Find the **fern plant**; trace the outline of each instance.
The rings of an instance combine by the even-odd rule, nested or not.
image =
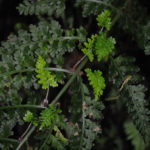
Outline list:
[[[0,124],[0,148],[5,150],[14,149],[18,150],[23,149],[42,149],[46,150],[51,149],[64,150],[68,149],[75,150],[79,149],[84,150],[113,149],[111,150],[138,149],[149,149],[150,134],[149,119],[149,83],[147,82],[148,76],[145,75],[142,64],[140,69],[140,57],[148,58],[149,52],[149,37],[148,33],[149,29],[148,16],[144,6],[140,6],[139,1],[129,1],[121,2],[118,0],[78,0],[73,3],[69,0],[24,0],[17,8],[21,15],[30,15],[35,18],[36,23],[28,26],[24,25],[25,29],[19,29],[16,35],[11,34],[5,42],[1,42],[0,53],[0,119],[2,120]],[[124,128],[127,136],[131,140],[131,145],[124,137]],[[129,119],[133,123],[127,123]],[[142,63],[146,61],[142,58]],[[141,56],[138,56],[139,52]]]

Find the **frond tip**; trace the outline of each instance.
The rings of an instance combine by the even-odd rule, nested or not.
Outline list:
[[[106,28],[107,31],[109,31],[111,27],[112,21],[111,23],[110,12],[107,10],[104,11],[100,14],[97,16],[96,21],[97,19],[97,24],[99,27]]]
[[[88,68],[86,69],[85,70],[85,71],[87,75],[88,79],[90,83],[89,84],[93,87],[95,99],[96,101],[103,93],[104,88],[105,90],[105,81],[102,75],[102,72],[98,70],[94,70],[94,72],[90,71],[92,70]]]

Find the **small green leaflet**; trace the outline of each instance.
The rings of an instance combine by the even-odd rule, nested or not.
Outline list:
[[[35,76],[39,79],[38,83],[41,84],[43,89],[46,89],[50,86],[54,87],[58,86],[57,82],[55,80],[55,75],[52,75],[50,71],[47,70],[43,67],[46,67],[46,63],[44,59],[40,56],[39,55],[36,63],[36,71],[37,75]]]
[[[106,28],[107,31],[109,31],[111,27],[112,21],[111,23],[110,12],[107,10],[104,11],[100,14],[97,16],[96,21],[97,19],[97,24],[99,27]]]
[[[92,87],[94,91],[95,100],[99,100],[98,99],[103,93],[103,89],[104,91],[106,84],[105,86],[105,81],[102,75],[102,72],[98,70],[94,70],[94,72],[90,71],[92,70],[88,68],[86,69],[85,70],[85,71],[87,75],[89,82],[89,83]]]
[[[106,34],[101,32],[97,37],[95,45],[95,51],[97,58],[98,61],[100,61],[106,57],[111,53],[115,46],[114,46],[116,42],[115,43],[115,39],[111,37],[108,38],[107,39]]]
[[[89,59],[91,63],[94,59],[94,55],[93,52],[95,40],[97,36],[96,34],[94,35],[92,35],[90,39],[89,37],[87,40],[87,42],[84,42],[84,46],[85,46],[82,50],[82,51]]]

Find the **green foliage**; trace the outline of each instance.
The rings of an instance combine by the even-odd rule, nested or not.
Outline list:
[[[28,109],[23,118],[23,119],[25,122],[29,122],[36,126],[38,125],[38,123],[36,119],[36,117],[34,117],[33,113],[30,111]]]
[[[102,109],[103,111],[104,107],[103,103],[89,99],[91,98],[87,96],[86,95],[85,100],[83,103],[85,107],[83,109],[85,108],[83,115],[84,118],[83,119],[84,124],[83,125],[84,128],[82,132],[83,136],[81,140],[82,140],[81,142],[82,146],[82,150],[91,150],[93,146],[93,143],[101,132],[102,130],[100,124],[97,122],[100,121],[103,119],[102,113]]]
[[[142,32],[144,36],[143,38],[144,40],[144,44],[143,42],[144,47],[144,51],[146,55],[150,55],[150,33],[149,35],[150,31],[150,22],[148,22],[147,25],[144,26],[142,30],[144,30]]]
[[[96,40],[95,47],[95,51],[97,58],[98,61],[100,61],[105,58],[111,53],[114,48],[115,43],[116,43],[114,39],[114,38],[111,37],[107,38],[105,33],[100,33],[100,35],[98,35]]]
[[[147,107],[148,104],[145,99],[145,95],[146,89],[144,85],[139,84],[139,82],[143,81],[142,77],[139,74],[139,69],[138,67],[134,65],[135,59],[131,57],[124,57],[120,56],[115,59],[112,60],[110,68],[109,80],[112,82],[112,88],[114,88],[117,90],[115,91],[120,91],[120,93],[118,92],[115,93],[115,96],[120,96],[119,99],[124,100],[124,101],[126,104],[128,112],[131,116],[135,125],[140,133],[146,141],[147,143],[148,141],[147,140],[150,134],[149,119],[150,110]],[[128,80],[127,79],[129,75],[132,76],[131,80],[127,81]],[[126,84],[122,85],[126,82],[123,81],[126,81],[128,82]],[[123,86],[122,90],[120,87],[122,86],[123,85]],[[124,96],[125,94],[126,96],[126,97]]]
[[[50,0],[52,1],[46,0],[40,0],[34,1],[28,0],[24,0],[23,3],[20,4],[18,8],[18,9],[20,13],[20,14],[29,15],[34,15],[32,14],[39,15],[46,15],[44,14],[51,16],[51,15],[62,16],[64,12],[65,6],[65,0]]]
[[[52,146],[54,149],[59,150],[65,150],[65,146],[67,145],[67,141],[63,141],[58,137],[52,135],[50,138],[49,142]]]
[[[27,122],[31,122],[34,118],[33,113],[28,110],[23,118],[24,121]]]
[[[127,137],[127,139],[131,141],[132,145],[134,146],[134,150],[145,150],[145,145],[143,140],[140,134],[132,122],[126,122],[124,125],[125,130]]]
[[[94,53],[93,55],[94,44],[97,37],[97,35],[92,35],[91,38],[88,38],[86,43],[85,41],[84,44],[85,48],[82,48],[82,52],[88,57],[91,62],[94,60]]]
[[[92,35],[90,39],[89,37],[87,40],[87,42],[84,42],[84,46],[86,47],[82,48],[82,52],[88,57],[91,62],[94,60],[94,55],[98,56],[97,57],[97,60],[100,61],[103,59],[104,59],[111,53],[114,48],[115,43],[116,43],[114,38],[111,37],[107,38],[106,33],[104,33],[100,31],[99,34]],[[105,11],[98,15],[97,20],[96,18],[98,26],[101,26],[102,28],[106,28],[106,30],[110,30],[111,25],[110,12],[106,10],[107,11]]]
[[[104,90],[106,85],[105,86],[105,81],[102,75],[102,72],[98,70],[94,70],[94,72],[91,71],[91,69],[87,68],[85,71],[87,75],[89,82],[89,83],[92,87],[94,92],[94,94],[96,101],[101,95],[102,97],[103,91]]]
[[[87,86],[84,84],[83,83],[81,79],[78,79],[75,83],[75,85],[78,81],[79,85],[79,89],[78,87],[76,87],[78,90],[78,95],[75,94],[77,93],[73,93],[72,96],[76,96],[76,98],[80,100],[76,106],[73,104],[75,103],[73,100],[70,107],[72,108],[71,111],[72,116],[74,117],[75,114],[75,119],[72,121],[77,122],[79,123],[72,126],[68,127],[71,128],[72,128],[72,132],[70,133],[72,138],[70,144],[70,148],[74,150],[78,149],[85,150],[91,150],[91,149],[93,146],[94,141],[98,138],[98,136],[101,132],[101,127],[100,122],[103,118],[102,111],[104,108],[104,106],[102,102],[100,101],[96,101],[92,99],[91,98],[90,93]],[[81,110],[83,111],[78,111],[78,116],[73,112],[76,110]],[[82,102],[82,106],[81,104]]]
[[[111,23],[110,12],[107,10],[104,11],[100,14],[98,15],[96,19],[98,23],[97,24],[99,27],[106,28],[107,31],[109,31],[111,27]]]
[[[150,121],[149,117],[150,111],[147,107],[147,103],[145,99],[145,92],[146,90],[144,86],[142,85],[129,85],[127,88],[129,95],[130,99],[131,100],[127,101],[128,112],[133,115],[132,116],[134,122],[137,128],[146,141],[147,142],[148,142],[147,140],[150,134],[150,130],[149,121]]]
[[[122,127],[125,123],[125,131],[135,149],[144,149],[143,140],[145,140],[145,148],[149,149],[150,137],[149,100],[149,73],[147,74],[145,65],[147,60],[143,58],[149,58],[142,55],[142,63],[140,62],[141,54],[149,55],[149,18],[147,8],[143,1],[126,1],[122,2],[118,0],[78,0],[73,3],[69,0],[25,0],[18,7],[20,14],[29,15],[33,15],[35,24],[27,26],[22,23],[21,24],[16,35],[10,35],[6,41],[1,43],[0,52],[0,119],[2,120],[0,124],[0,149],[17,149],[22,143],[24,149],[42,149],[47,150],[52,149],[63,150],[67,149],[76,150],[100,150],[98,149],[107,150],[107,149],[116,150],[133,149],[122,135],[123,131]],[[34,125],[35,133],[31,135],[32,128],[27,128],[28,122]],[[43,96],[49,102],[48,107],[42,105]],[[113,51],[116,41],[111,37],[111,33],[115,38],[117,43],[115,51]],[[86,81],[85,75],[87,75],[91,88]],[[85,56],[75,53],[81,50]],[[104,78],[99,70],[103,70],[105,76],[105,80]],[[106,110],[102,111],[104,109],[103,100],[105,100]],[[96,27],[95,18],[96,18],[99,27]],[[54,89],[60,81],[63,83]],[[87,34],[90,38],[85,41]],[[127,120],[131,120],[133,124],[127,122]],[[92,69],[84,68],[85,65]],[[47,94],[42,88],[47,89]],[[22,139],[18,142],[20,135]],[[134,57],[127,57],[132,54]],[[106,86],[106,93],[103,92]],[[87,73],[83,74],[83,69]],[[49,71],[54,69],[54,73]],[[41,89],[38,83],[42,85]],[[100,97],[101,101],[97,101]],[[66,76],[65,72],[69,73]],[[112,15],[112,22],[110,17]],[[19,29],[23,27],[26,29]],[[87,63],[88,58],[90,62]],[[37,77],[39,80],[37,84]]]
[[[59,115],[61,112],[61,110],[60,109],[56,109],[56,107],[52,105],[49,105],[49,107],[41,112],[40,115],[39,119],[40,121],[40,129],[44,128],[45,127],[51,126],[52,127],[57,123],[59,123],[60,119]]]
[[[58,86],[57,82],[55,80],[55,75],[52,75],[50,71],[44,69],[45,66],[46,68],[46,63],[42,57],[40,56],[39,55],[36,63],[36,73],[37,73],[36,77],[39,78],[39,79],[38,83],[41,84],[42,84],[42,88],[45,89],[46,89],[50,86],[54,87]]]
[[[82,13],[83,17],[87,17],[91,15],[97,15],[101,13],[101,10],[103,10],[107,8],[111,8],[112,7],[111,2],[114,0],[108,0],[110,1],[106,0],[77,0],[76,5],[82,7],[83,11],[82,9]]]

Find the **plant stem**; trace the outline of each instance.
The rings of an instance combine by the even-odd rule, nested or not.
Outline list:
[[[26,141],[31,134],[32,134],[36,127],[34,126],[33,126],[22,140],[16,149],[17,150],[19,150]]]
[[[32,72],[36,70],[36,68],[30,68],[28,69],[16,70],[4,73],[0,75],[0,77],[7,76],[19,73],[30,72]],[[60,68],[54,68],[48,67],[50,68],[45,68],[46,70],[59,72],[63,72],[71,74],[73,73],[68,70]]]
[[[77,69],[76,71],[66,84],[54,99],[51,103],[52,104],[56,104],[56,103],[63,94],[67,89],[76,77],[80,71],[85,65],[87,63],[88,59],[87,58],[85,59],[84,60]],[[34,126],[33,126],[26,135],[18,146],[16,150],[19,150],[24,143],[25,143],[28,138],[32,133],[34,131],[36,127]],[[32,106],[36,106],[36,108],[45,108],[46,107],[39,106],[37,107],[37,105],[29,105]],[[8,105],[7,108],[9,107]],[[11,108],[13,107],[12,105]],[[22,106],[21,104],[20,106]]]
[[[21,135],[20,139],[22,139],[26,134],[29,130],[31,126],[31,122],[23,134]]]
[[[96,0],[86,0],[87,2],[91,2],[104,5],[113,9],[117,10],[117,8],[116,8],[110,4],[108,4],[102,1]]]
[[[21,105],[7,106],[2,106],[1,105],[0,110],[11,109],[24,108],[37,109],[44,109],[45,107],[44,106],[36,105],[31,105],[25,104],[27,105]]]
[[[56,104],[56,103],[59,99],[64,93],[70,85],[74,80],[82,68],[84,67],[88,60],[86,57],[83,62],[82,60],[82,62],[79,67],[78,67],[76,71],[69,80],[58,94],[51,103],[52,104]]]
[[[9,142],[15,143],[19,143],[19,141],[14,139],[8,138],[2,138],[1,136],[0,141]]]

